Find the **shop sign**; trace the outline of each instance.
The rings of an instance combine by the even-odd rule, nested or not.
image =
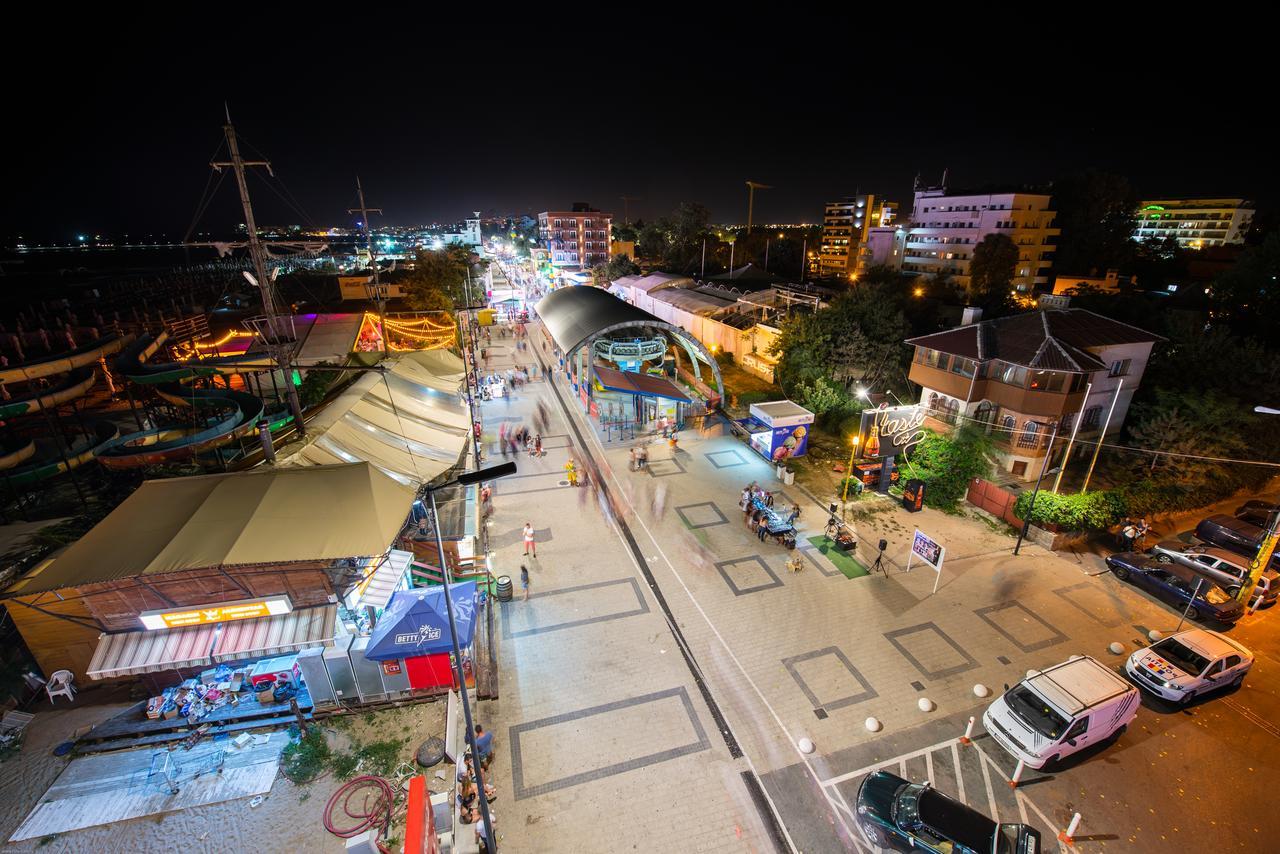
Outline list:
[[[859,447],[861,456],[868,458],[879,458],[903,454],[921,440],[925,434],[923,427],[926,415],[925,406],[918,405],[891,407],[883,406],[877,409],[864,411],[862,415]]]
[[[145,629],[150,630],[165,629],[287,614],[293,610],[290,599],[285,594],[253,600],[245,600],[211,604],[182,610],[154,610],[141,613],[139,617]]]
[[[400,660],[391,660],[389,661],[382,661],[382,667],[383,673],[387,675],[396,675],[400,674],[402,670]]]

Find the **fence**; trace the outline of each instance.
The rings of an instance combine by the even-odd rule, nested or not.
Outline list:
[[[1022,520],[1016,516],[1013,509],[1016,501],[1016,495],[995,484],[980,478],[974,478],[970,483],[966,498],[969,503],[990,514],[1005,521],[1015,528],[1022,526]]]

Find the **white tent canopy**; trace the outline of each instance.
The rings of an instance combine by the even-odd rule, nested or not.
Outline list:
[[[466,448],[471,424],[468,409],[462,398],[463,364],[459,358],[444,349],[401,354],[385,374],[366,373],[308,424],[309,443],[282,461],[285,466],[325,465],[341,462],[367,461],[400,482],[415,487],[429,481],[458,463]]]

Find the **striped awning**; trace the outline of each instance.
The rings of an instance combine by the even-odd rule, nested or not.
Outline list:
[[[371,606],[377,609],[385,608],[393,593],[399,588],[413,558],[412,553],[393,549],[371,574],[356,585],[358,606]]]
[[[222,663],[283,654],[318,646],[333,646],[334,640],[337,606],[333,605],[295,610],[288,614],[235,621],[225,623],[213,649],[212,661]]]
[[[88,677],[95,679],[108,679],[178,668],[212,665],[211,655],[217,628],[214,624],[157,631],[141,631],[101,635],[87,672]]]

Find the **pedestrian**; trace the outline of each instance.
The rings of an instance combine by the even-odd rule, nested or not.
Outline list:
[[[639,465],[642,470],[647,468],[648,452],[647,447],[642,446],[639,450]]]
[[[1127,517],[1121,530],[1121,537],[1122,547],[1124,551],[1133,551],[1135,543],[1139,534],[1139,528]]]
[[[475,734],[475,745],[479,758],[482,769],[487,770],[492,760],[492,743],[493,735],[484,731],[482,725],[476,724],[474,728]],[[527,579],[527,569],[522,575]]]
[[[1151,529],[1151,527],[1145,517],[1142,517],[1136,526],[1136,539],[1135,550],[1140,551],[1144,550],[1145,546],[1145,540]]]
[[[630,450],[630,457],[629,470],[633,472],[637,470],[637,450],[633,445]]]
[[[526,522],[523,530],[524,554],[527,556],[531,554],[536,558],[536,551],[535,532],[530,522]]]
[[[763,542],[768,529],[768,518],[765,514],[761,514],[758,525],[757,532],[758,539]]]
[[[788,524],[793,526],[795,521],[800,515],[801,511],[798,504],[793,506],[792,510],[788,518]]]

